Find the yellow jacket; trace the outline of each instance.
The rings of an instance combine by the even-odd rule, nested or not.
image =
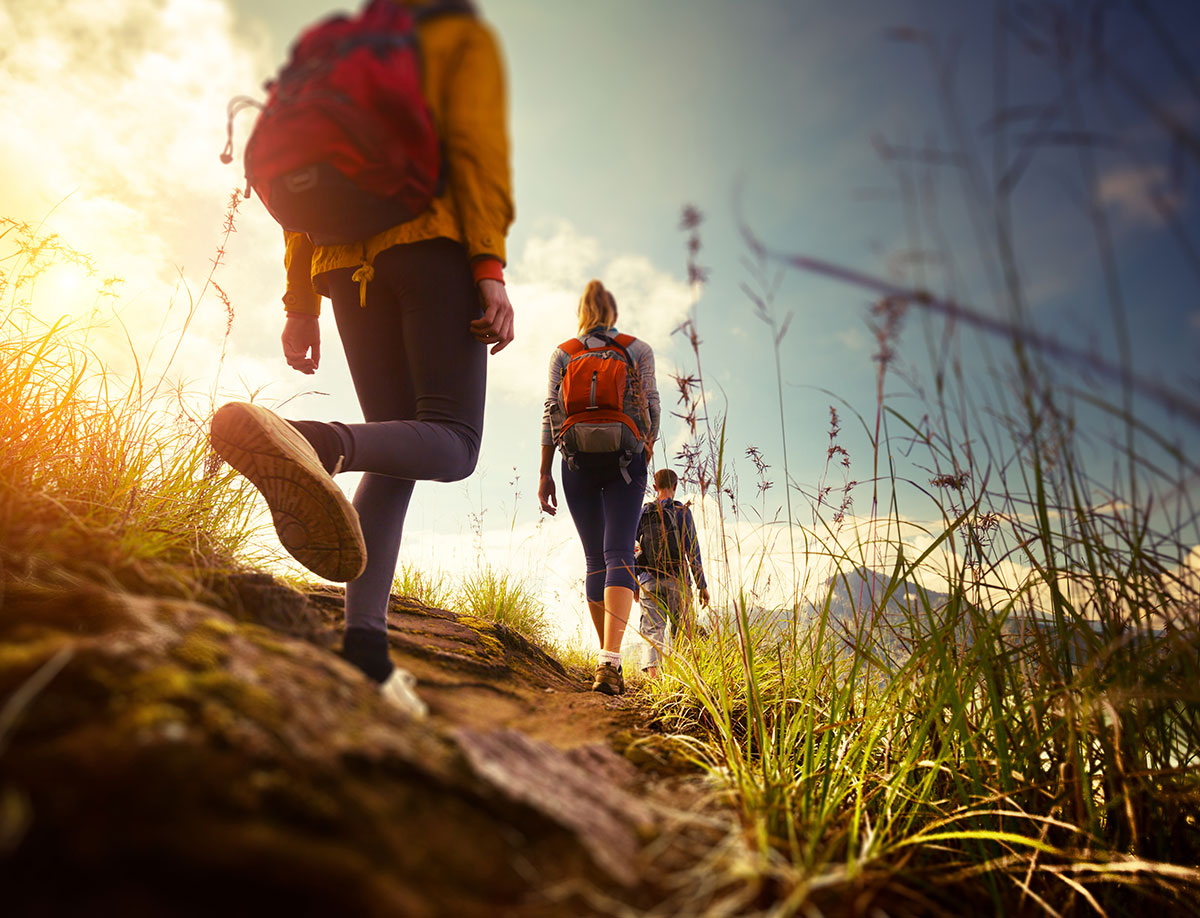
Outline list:
[[[367,266],[355,276],[364,286],[373,274],[372,263],[378,253],[394,245],[445,237],[464,243],[471,261],[487,257],[506,262],[505,237],[514,215],[511,191],[504,77],[498,45],[490,28],[476,17],[450,14],[433,18],[419,26],[424,92],[443,144],[446,185],[441,195],[417,218],[376,235],[362,243],[314,247],[305,234],[284,232],[287,287],[283,300],[288,312],[320,314],[320,296],[328,294],[322,275],[338,268]],[[411,5],[421,5],[428,0],[396,0]]]

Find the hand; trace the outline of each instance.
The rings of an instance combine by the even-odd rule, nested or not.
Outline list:
[[[557,503],[556,486],[553,477],[549,474],[544,474],[540,476],[538,489],[538,495],[542,511],[552,516],[556,514]]]
[[[698,589],[698,596],[701,606],[708,607],[710,603],[710,596],[709,591],[705,588]]]
[[[319,366],[320,356],[320,333],[318,316],[291,312],[287,317],[281,338],[284,355],[287,362],[293,369],[308,375],[313,374]]]
[[[478,290],[483,316],[470,322],[470,330],[473,337],[481,343],[495,345],[489,353],[495,354],[502,350],[514,339],[514,318],[513,309],[503,283],[489,278],[478,281]]]

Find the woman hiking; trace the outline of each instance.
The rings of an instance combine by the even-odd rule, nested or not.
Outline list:
[[[386,613],[407,509],[416,480],[456,481],[469,476],[476,466],[482,430],[488,344],[495,355],[513,340],[513,311],[503,283],[506,232],[513,219],[504,80],[499,49],[491,31],[463,1],[445,6],[432,16],[436,3],[393,0],[416,10],[423,93],[443,146],[442,190],[418,216],[353,244],[314,246],[307,235],[285,232],[286,312],[281,344],[288,365],[308,375],[319,368],[321,352],[319,317],[322,296],[328,296],[365,422],[285,421],[259,405],[227,403],[212,418],[211,443],[218,454],[250,479],[265,497],[282,544],[301,563],[327,580],[346,581],[343,657],[381,686],[383,696],[415,717],[427,711],[413,690],[415,679],[389,660]],[[351,506],[331,476],[346,471],[364,472]]]
[[[658,433],[660,411],[652,348],[645,342],[617,332],[617,301],[598,279],[590,281],[578,305],[578,335],[556,348],[550,359],[548,394],[543,415],[538,495],[542,510],[554,516],[558,500],[551,466],[556,445],[562,450],[561,475],[564,496],[582,543],[586,562],[585,595],[600,647],[592,690],[616,696],[625,693],[620,650],[638,584],[633,573],[634,540],[646,486],[647,460]]]

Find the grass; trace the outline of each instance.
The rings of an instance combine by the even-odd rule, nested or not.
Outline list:
[[[759,476],[759,539],[739,537],[737,475],[722,420],[704,401],[695,321],[681,329],[697,352],[695,372],[678,380],[691,439],[678,458],[715,519],[719,616],[710,639],[682,645],[647,692],[665,727],[693,736],[697,759],[722,780],[777,897],[776,915],[843,910],[851,900],[857,913],[1098,915],[1189,914],[1200,912],[1200,571],[1195,563],[1200,521],[1191,497],[1200,466],[1162,425],[1171,416],[1194,438],[1200,399],[1133,371],[1112,232],[1095,225],[1097,257],[1115,332],[1117,359],[1061,343],[1031,323],[1028,292],[1014,252],[1014,204],[978,161],[959,154],[967,211],[979,228],[974,255],[998,277],[1000,317],[931,290],[937,272],[921,268],[905,284],[770,247],[743,226],[752,278],[745,290],[777,353],[791,320],[774,312],[781,270],[816,272],[871,291],[876,373],[875,410],[850,413],[870,451],[864,483],[849,481],[850,456],[840,440],[839,406],[833,406],[824,476],[803,486],[784,469],[786,494],[808,503],[805,522],[789,504],[782,522],[766,511],[766,464],[758,448],[747,450]],[[881,143],[901,190],[923,263],[954,266],[967,256],[947,249],[933,205],[906,192],[938,184],[936,158],[919,149],[908,159]],[[943,95],[945,134],[971,148],[953,96],[952,71],[929,36],[901,36],[929,46]],[[930,346],[919,373],[897,373],[904,323],[919,323]],[[699,213],[686,209],[690,277],[697,273]],[[1079,151],[1087,195],[1097,194],[1092,150]],[[1088,26],[1058,22],[1060,41],[1075,41]],[[855,517],[851,499],[868,493],[870,509]],[[1091,206],[1086,219],[1104,223],[1104,207]],[[992,134],[1015,130],[998,115]],[[1002,165],[1006,142],[993,138]]]
[[[542,604],[528,584],[511,572],[486,566],[474,572],[466,574],[454,594],[454,609],[463,613],[505,625],[535,642],[544,645],[550,642],[551,630]]]
[[[422,570],[412,565],[402,564],[393,581],[392,591],[397,594],[412,598],[430,607],[445,608],[454,602],[455,596],[454,587],[447,575],[439,571]]]
[[[62,258],[75,256],[53,237],[37,237],[29,227],[8,222],[0,237],[13,245],[0,263],[5,269],[0,276],[0,557],[9,573],[39,576],[45,571],[70,571],[129,589],[170,582],[185,592],[206,580],[206,572],[235,565],[253,530],[250,495],[236,476],[213,461],[202,423],[175,393],[164,391],[163,379],[146,381],[137,365],[132,379],[119,379],[100,364],[86,342],[94,327],[87,321],[42,321],[28,308],[32,288],[41,271]]]

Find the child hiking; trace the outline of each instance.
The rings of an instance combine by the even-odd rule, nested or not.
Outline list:
[[[320,308],[322,296],[328,296],[365,422],[285,421],[258,405],[231,402],[213,416],[210,439],[216,452],[251,480],[267,500],[281,543],[296,559],[323,578],[346,582],[343,657],[377,683],[387,699],[417,717],[426,713],[409,674],[393,666],[389,656],[386,613],[407,508],[416,480],[456,481],[472,474],[478,457],[484,412],[487,345],[495,355],[513,339],[513,311],[503,284],[506,232],[513,218],[503,72],[497,41],[466,2],[374,0],[355,18],[334,18],[303,35],[277,82],[246,149],[247,176],[285,228],[286,313],[281,345],[288,365],[303,374],[315,373],[321,361]],[[383,114],[369,108],[380,93],[411,91],[415,108],[398,142],[412,144],[410,120],[436,130],[438,187],[429,182],[426,196],[362,197],[363,175],[391,177],[403,157],[342,174],[323,160],[268,179],[278,150],[291,155],[305,142],[340,144],[334,164],[368,146],[338,141],[334,131],[372,119],[395,131],[397,101]],[[323,122],[306,121],[305,93],[329,100],[329,91],[304,83],[326,74],[348,86],[364,86],[362,108]],[[344,471],[364,472],[351,506],[331,477]],[[327,222],[315,209],[344,191],[352,202]],[[419,83],[370,72],[393,63]],[[398,199],[422,201],[414,216],[391,206]],[[339,106],[357,104],[348,89],[337,96]],[[322,125],[314,140],[301,134],[302,127]],[[356,239],[354,226],[372,230]]]
[[[690,637],[695,626],[689,593],[688,570],[694,578],[700,603],[707,607],[710,598],[703,570],[694,518],[689,508],[675,499],[678,477],[671,469],[659,469],[654,476],[656,498],[643,507],[637,530],[638,547],[636,572],[639,583],[642,614],[641,633],[650,640],[650,648],[643,668],[648,678],[656,678],[669,623],[672,637],[682,632]]]
[[[560,470],[564,496],[584,549],[586,565],[585,592],[589,613],[601,645],[592,690],[614,696],[625,693],[620,651],[637,584],[633,572],[633,543],[647,477],[647,458],[659,431],[659,398],[655,382],[654,354],[648,343],[617,332],[617,302],[599,280],[590,281],[578,305],[579,335],[556,348],[550,359],[548,394],[543,415],[538,495],[542,511],[555,515],[558,499],[551,466],[556,446],[563,452]]]

